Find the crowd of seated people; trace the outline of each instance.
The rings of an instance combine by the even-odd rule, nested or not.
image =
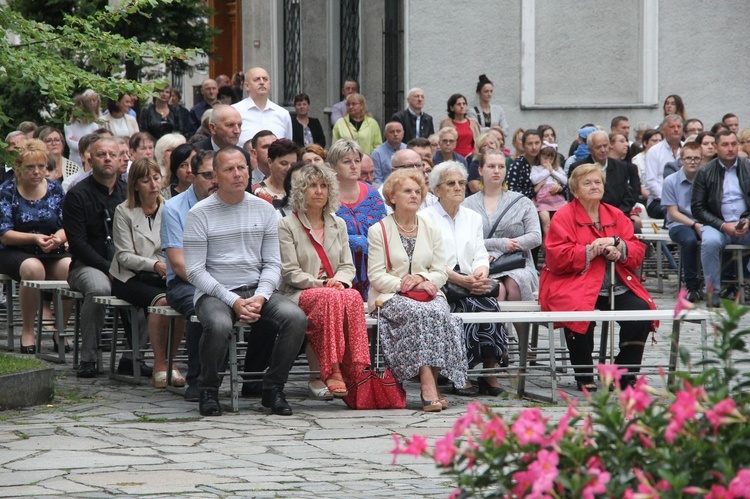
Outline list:
[[[245,379],[242,396],[257,397],[276,415],[293,414],[283,391],[294,358],[304,349],[313,372],[308,386],[310,397],[329,400],[347,395],[348,386],[371,362],[363,309],[380,307],[379,333],[386,362],[399,381],[419,378],[423,410],[434,413],[449,407],[437,378],[448,378],[458,396],[497,395],[503,390],[494,376],[470,380],[466,372],[480,363],[489,370],[508,364],[508,336],[502,324],[463,324],[452,312],[498,311],[500,301],[539,300],[543,310],[592,310],[605,304],[614,288],[614,308],[628,310],[653,309],[653,300],[632,272],[642,263],[647,247],[634,236],[645,213],[662,220],[683,252],[683,277],[691,302],[707,298],[712,306],[734,290],[722,289],[721,250],[729,243],[750,244],[750,129],[739,130],[739,118],[730,112],[708,132],[698,119],[687,120],[683,100],[675,94],[665,100],[663,121],[656,129],[640,124],[633,143],[627,117],[613,117],[609,129],[589,123],[580,126],[566,159],[551,125],[510,129],[503,108],[492,103],[493,83],[481,74],[473,108],[461,93],[451,95],[437,134],[424,108],[425,94],[419,87],[408,91],[406,108],[381,127],[370,114],[356,82],[345,82],[328,150],[320,121],[310,116],[310,97],[301,93],[295,100],[296,118],[268,99],[270,80],[265,69],[253,68],[244,76],[246,99],[208,79],[200,87],[204,99],[188,111],[168,99],[174,91],[166,85],[136,117],[131,96],[123,94],[107,103],[107,113],[101,115],[99,97],[90,90],[75,98],[78,111],[62,132],[50,126],[14,131],[5,138],[17,159],[4,168],[0,196],[0,271],[16,279],[65,279],[83,298],[80,378],[94,378],[101,371],[97,358],[105,310],[93,297],[113,294],[140,308],[147,317],[140,344],[153,348],[154,368],[144,363],[142,350],[124,354],[116,369],[126,375],[137,369],[157,387],[186,386],[185,400],[197,401],[202,415],[219,415],[218,389],[232,325],[238,320],[254,326],[244,370],[263,375]],[[575,364],[579,389],[596,390],[592,374],[593,326],[588,323],[565,323],[567,345]],[[172,355],[185,331],[188,371],[167,370],[167,318],[145,313],[148,306],[168,304],[186,318],[178,323]],[[651,322],[624,322],[618,363],[638,366]],[[23,288],[20,295],[22,318],[21,353],[35,353],[34,330],[39,293]],[[535,249],[545,244],[545,266],[537,266]],[[571,299],[569,289],[587,289],[585,299]],[[54,349],[69,348],[54,331]],[[513,255],[521,255],[510,268],[499,265]],[[704,286],[698,275],[699,258],[707,280]],[[614,283],[604,268],[615,265]],[[622,385],[633,383],[636,367]]]

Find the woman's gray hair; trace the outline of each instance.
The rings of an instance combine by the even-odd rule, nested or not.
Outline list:
[[[468,180],[468,174],[466,169],[460,162],[454,161],[443,161],[433,168],[429,175],[429,188],[434,192],[440,184],[443,176],[448,173],[460,173],[464,180]]]
[[[360,145],[356,142],[350,139],[340,139],[333,144],[328,152],[327,161],[330,166],[333,167],[345,156],[353,152],[358,154],[361,160],[363,151]]]
[[[339,184],[334,170],[327,166],[321,166],[313,164],[309,164],[300,169],[292,179],[292,185],[290,197],[290,205],[293,211],[300,212],[306,212],[305,191],[311,184],[313,180],[322,179],[324,183],[328,185],[328,198],[326,204],[323,209],[323,215],[334,213],[339,209]]]

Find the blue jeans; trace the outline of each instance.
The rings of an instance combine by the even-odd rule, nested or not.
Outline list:
[[[722,232],[705,224],[701,230],[701,237],[702,241],[701,250],[701,259],[705,278],[708,289],[718,293],[721,288],[720,265],[721,267],[721,254],[725,246],[729,244],[737,244],[750,245],[750,232],[743,238],[733,238]]]
[[[700,280],[698,276],[698,254],[699,242],[698,235],[694,229],[687,225],[679,224],[669,229],[669,237],[680,246],[683,272],[683,278],[688,291],[700,291]]]
[[[186,320],[185,339],[187,354],[188,355],[186,381],[189,386],[194,385],[197,381],[200,371],[200,364],[199,349],[200,341],[203,331],[203,326],[199,323],[190,321],[190,317],[195,315],[194,299],[195,287],[178,277],[174,277],[167,285],[167,301],[169,306],[184,316]]]
[[[300,308],[287,298],[275,292],[262,307],[259,320],[251,326],[265,331],[272,332],[276,337],[270,356],[268,369],[263,378],[263,389],[275,388],[283,390],[289,373],[304,341],[307,324],[307,318]],[[236,315],[232,309],[218,298],[205,295],[198,300],[195,307],[198,318],[203,326],[203,334],[200,341],[200,358],[201,370],[198,380],[200,390],[208,389],[217,390],[221,384],[219,372],[229,346]],[[243,298],[254,296],[255,288],[242,291],[234,291]],[[248,352],[256,346],[248,344]],[[254,335],[251,331],[249,343]]]

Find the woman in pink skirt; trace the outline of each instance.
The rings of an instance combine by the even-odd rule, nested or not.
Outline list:
[[[309,385],[312,398],[344,397],[347,393],[346,382],[353,379],[370,363],[368,341],[362,296],[350,286],[355,275],[345,221],[335,215],[338,205],[338,184],[334,170],[312,164],[304,167],[293,177],[290,204],[293,211],[279,222],[279,234],[282,262],[282,281],[280,291],[298,304],[308,317],[307,336],[308,341],[307,356],[313,371],[319,362],[320,379],[312,380]]]

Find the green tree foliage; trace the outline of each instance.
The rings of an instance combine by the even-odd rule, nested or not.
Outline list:
[[[3,136],[21,119],[33,119],[46,111],[52,113],[47,121],[59,124],[69,120],[75,93],[87,88],[95,89],[103,98],[115,98],[120,93],[131,93],[147,99],[160,84],[141,84],[134,78],[125,78],[125,67],[136,68],[130,75],[137,76],[139,68],[179,62],[183,67],[201,51],[187,40],[193,31],[201,32],[199,19],[183,19],[178,41],[186,46],[182,48],[165,41],[180,29],[161,25],[161,18],[155,19],[151,16],[157,13],[171,16],[186,4],[193,4],[195,0],[127,0],[115,6],[101,5],[99,1],[56,0],[50,1],[22,0],[31,4],[24,8],[28,17],[13,8],[0,7],[0,31],[10,35],[0,38],[0,78],[9,78],[12,82],[9,89],[17,88],[31,93],[28,98],[36,98],[39,106],[25,117],[7,108],[17,105],[12,95],[4,94],[6,87],[0,85],[0,126]],[[127,31],[126,27],[135,31],[151,32],[150,36],[141,38]],[[205,45],[210,34],[204,39],[199,36],[193,39]],[[31,15],[32,7],[38,15]]]

